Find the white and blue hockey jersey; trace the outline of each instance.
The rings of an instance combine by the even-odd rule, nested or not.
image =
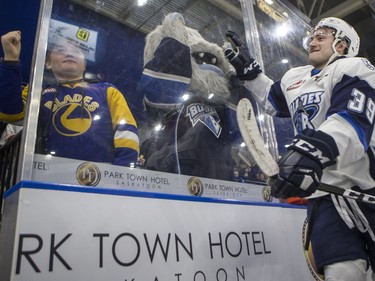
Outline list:
[[[259,104],[270,115],[281,117],[291,117],[293,121],[295,132],[298,133],[307,128],[323,131],[333,137],[338,147],[340,153],[335,164],[326,168],[323,173],[322,182],[346,188],[350,188],[356,186],[363,190],[368,190],[375,187],[375,137],[374,133],[375,101],[375,68],[367,59],[356,57],[352,58],[342,56],[317,73],[312,66],[304,66],[291,69],[283,76],[281,80],[275,83],[262,73],[254,80],[245,82],[245,86],[252,91]],[[317,192],[315,196],[321,194]]]

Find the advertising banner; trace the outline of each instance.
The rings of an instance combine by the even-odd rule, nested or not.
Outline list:
[[[73,185],[121,189],[122,190],[130,190],[187,195],[199,197],[208,197],[247,200],[260,201],[268,201],[277,200],[270,197],[268,190],[264,186],[259,184],[227,181],[167,173],[147,170],[135,167],[131,168],[102,163],[87,162],[71,159],[35,154],[33,169],[33,180],[54,183],[61,183]]]
[[[12,273],[12,280],[64,281],[69,280],[123,281],[174,280],[214,281],[273,280],[285,281],[298,280],[314,280],[305,261],[302,243],[302,230],[307,210],[300,208],[289,208],[282,205],[270,204],[253,204],[242,201],[236,201],[147,193],[142,196],[135,196],[130,191],[114,194],[108,191],[104,194],[97,193],[98,189],[82,189],[86,192],[71,192],[68,187],[32,184],[33,188],[22,188],[8,196],[7,200],[19,192],[18,228],[15,237]]]

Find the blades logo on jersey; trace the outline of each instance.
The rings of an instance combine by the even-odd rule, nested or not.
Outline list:
[[[322,100],[323,90],[318,92],[308,93],[301,96],[293,101],[290,106],[290,111],[293,112],[292,119],[295,126],[297,132],[301,133],[305,128],[315,129],[315,127],[311,121],[317,116],[320,108],[319,104],[320,104]]]
[[[75,103],[67,104],[63,106],[58,108],[54,113],[52,118],[52,122],[54,127],[61,135],[68,136],[76,136],[84,133],[90,128],[92,121],[91,115],[87,109],[79,104]]]
[[[222,128],[220,124],[220,119],[216,111],[213,107],[203,104],[197,103],[193,103],[195,104],[191,104],[187,107],[186,116],[189,116],[189,118],[191,122],[193,127],[199,122],[206,126],[218,139],[221,133],[222,129]]]
[[[92,98],[88,96],[83,97],[81,94],[76,94],[72,97],[67,94],[61,102],[56,97],[54,102],[50,101],[46,102],[44,106],[52,110],[53,113],[51,122],[56,131],[61,135],[71,137],[80,135],[86,132],[91,127],[92,121],[92,117],[91,113],[100,106],[95,102],[91,102]]]

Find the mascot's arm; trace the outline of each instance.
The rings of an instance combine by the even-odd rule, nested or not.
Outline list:
[[[145,65],[141,80],[142,88],[143,93],[147,102],[155,107],[167,108],[181,103],[181,97],[187,90],[189,86],[192,74],[192,70],[190,48],[175,39],[166,36],[160,43],[154,53],[154,57]]]

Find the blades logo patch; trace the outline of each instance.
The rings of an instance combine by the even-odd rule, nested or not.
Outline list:
[[[91,127],[92,120],[90,112],[84,107],[76,103],[67,104],[59,108],[55,111],[53,115],[52,120],[53,125],[58,132],[62,135],[67,136],[75,136],[80,135],[87,131]]]
[[[92,114],[99,106],[98,102],[93,101],[92,97],[88,96],[83,97],[83,96],[79,94],[75,94],[72,96],[68,95],[64,96],[63,100],[61,102],[56,98],[53,103],[52,100],[47,101],[44,106],[53,112],[51,122],[56,131],[61,135],[71,137],[80,135],[84,133],[89,130],[92,124]]]
[[[186,115],[189,116],[191,122],[193,127],[199,122],[206,126],[218,139],[221,133],[222,129],[222,128],[220,124],[220,119],[215,109],[212,107],[204,104],[194,103],[195,104],[190,104],[187,108],[187,110]]]

